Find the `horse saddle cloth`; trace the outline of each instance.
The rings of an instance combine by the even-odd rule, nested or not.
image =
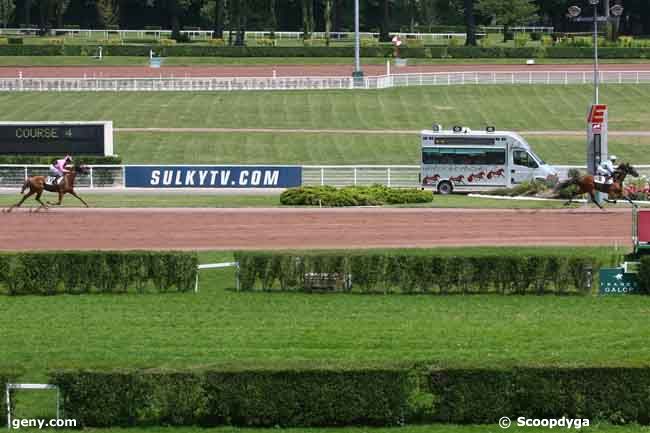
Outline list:
[[[613,179],[611,178],[610,178],[606,180],[606,177],[601,175],[597,175],[599,176],[594,176],[594,182],[600,184],[606,184],[608,185],[613,183]]]
[[[63,179],[63,177],[58,178],[58,182],[55,181],[57,181],[57,177],[52,176],[48,176],[45,183],[50,186],[55,186],[56,184],[60,184]]]

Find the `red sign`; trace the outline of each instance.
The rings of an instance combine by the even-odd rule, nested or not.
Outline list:
[[[591,108],[588,118],[588,122],[593,124],[598,123],[604,123],[605,119],[605,115],[607,111],[607,105],[603,104],[593,104]]]

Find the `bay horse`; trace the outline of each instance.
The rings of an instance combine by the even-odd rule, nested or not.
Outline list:
[[[48,176],[31,176],[26,179],[22,186],[21,193],[23,196],[19,202],[5,210],[4,212],[10,212],[15,208],[20,207],[26,199],[35,194],[35,199],[42,205],[36,210],[43,209],[47,209],[51,205],[61,205],[62,200],[64,195],[68,193],[72,195],[82,202],[87,207],[89,207],[85,201],[74,192],[74,185],[77,173],[87,174],[88,170],[85,166],[76,165],[70,168],[70,172],[64,174],[63,179],[53,185],[45,183]],[[41,201],[41,196],[43,191],[54,192],[58,193],[58,203],[47,202],[47,204]],[[29,189],[27,193],[24,192]]]
[[[599,208],[603,209],[596,199],[594,194],[596,191],[606,193],[610,196],[621,197],[625,199],[636,207],[636,205],[630,198],[623,194],[623,182],[628,174],[634,177],[638,177],[638,171],[628,163],[621,163],[614,171],[612,178],[613,182],[610,184],[595,183],[593,175],[586,175],[569,179],[558,184],[555,189],[556,192],[563,188],[572,185],[576,185],[577,189],[565,204],[566,205],[570,204],[576,195],[587,193],[591,199]],[[616,200],[606,200],[607,202],[616,203]]]

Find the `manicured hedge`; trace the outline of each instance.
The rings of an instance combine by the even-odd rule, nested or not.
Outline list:
[[[587,418],[592,423],[599,422],[648,424],[650,420],[650,368],[522,368],[507,370],[466,370],[458,369],[435,371],[430,374],[430,391],[436,403],[430,421],[456,423],[496,423],[500,417],[557,418],[564,416],[568,418]]]
[[[417,189],[390,188],[382,185],[375,185],[367,187],[353,187],[337,188],[329,186],[303,187],[290,188],[281,193],[280,200],[282,205],[339,206],[359,206],[393,204],[425,203],[433,201],[433,196],[430,191],[424,191]]]
[[[195,253],[173,252],[66,252],[59,251],[39,253],[0,253],[0,293],[15,295],[37,294],[48,295],[64,293],[72,294],[91,293],[124,293],[130,291],[142,292],[147,291],[163,292],[172,291],[188,291],[193,289],[197,270],[198,259]]]
[[[81,426],[91,427],[165,425],[192,425],[213,426],[227,424],[246,426],[329,426],[359,424],[364,425],[396,425],[403,421],[407,403],[408,378],[404,371],[368,370],[342,371],[305,370],[224,372],[224,371],[161,372],[136,371],[114,372],[66,371],[53,374],[52,381],[60,387],[64,399],[65,417],[76,419]]]
[[[594,277],[601,266],[605,264],[602,258],[584,255],[556,254],[534,254],[522,255],[504,249],[502,253],[487,255],[450,255],[431,252],[314,252],[258,252],[248,251],[235,253],[235,258],[240,264],[240,289],[245,290],[303,290],[309,274],[327,274],[350,275],[352,282],[351,290],[360,292],[458,294],[489,293],[510,294],[590,294],[594,285]],[[591,268],[591,278],[587,276],[586,268]]]
[[[61,158],[61,155],[50,156],[34,155],[8,155],[0,155],[0,165],[5,164],[51,164],[52,160]],[[90,165],[118,165],[122,163],[121,157],[117,156],[96,156],[89,155],[85,156],[77,156],[73,158],[81,164]]]
[[[51,382],[59,385],[63,394],[66,418],[75,418],[81,426],[90,427],[164,425],[190,425],[287,426],[394,425],[418,422],[493,424],[503,417],[587,419],[591,422],[650,424],[650,368],[567,368],[551,366],[534,368],[486,369],[394,368],[390,369],[238,371],[230,372],[208,370],[177,372],[124,371],[120,372],[65,371],[52,374]]]
[[[98,46],[102,46],[104,56],[149,56],[150,50],[154,51],[156,55],[164,57],[353,57],[355,48],[351,46],[339,47],[311,46],[295,47],[252,46],[241,47],[188,44],[162,45],[158,42],[133,45],[113,45],[109,44],[83,45],[54,44],[50,45],[13,45],[9,39],[9,44],[0,46],[0,56],[87,56],[95,54]],[[400,47],[400,57],[407,58],[536,58],[542,57],[553,58],[593,58],[593,49],[586,47],[504,47],[425,46],[421,47]],[[605,47],[598,50],[600,58],[650,58],[650,48],[632,48]],[[391,45],[361,46],[361,57],[392,57],[394,50]]]

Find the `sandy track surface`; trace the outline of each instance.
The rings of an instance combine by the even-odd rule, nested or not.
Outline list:
[[[24,210],[0,214],[0,250],[13,250],[180,249],[215,250],[250,249],[329,248],[417,247],[488,245],[631,245],[631,213],[629,209],[601,211],[596,209],[546,210],[409,209],[358,208],[350,209],[290,209],[55,209],[38,213],[30,213]]]
[[[353,69],[352,58],[349,65],[251,65],[233,66],[229,65],[189,66],[164,66],[160,68],[150,68],[146,66],[104,66],[17,67],[9,66],[0,68],[0,77],[16,77],[21,73],[24,78],[35,77],[55,78],[60,77],[74,78],[81,77],[123,77],[127,78],[148,77],[268,77],[275,75],[279,77],[294,76],[310,77],[323,76],[351,76]],[[442,65],[425,65],[391,68],[391,73],[396,74],[407,73],[497,71],[503,72],[520,71],[578,71],[593,72],[593,66],[586,64],[573,65],[567,64],[521,65],[473,64],[459,65],[446,64]],[[604,64],[598,67],[603,71],[650,71],[650,63],[646,64]],[[386,74],[386,65],[364,65],[362,68],[366,76],[377,76]]]

